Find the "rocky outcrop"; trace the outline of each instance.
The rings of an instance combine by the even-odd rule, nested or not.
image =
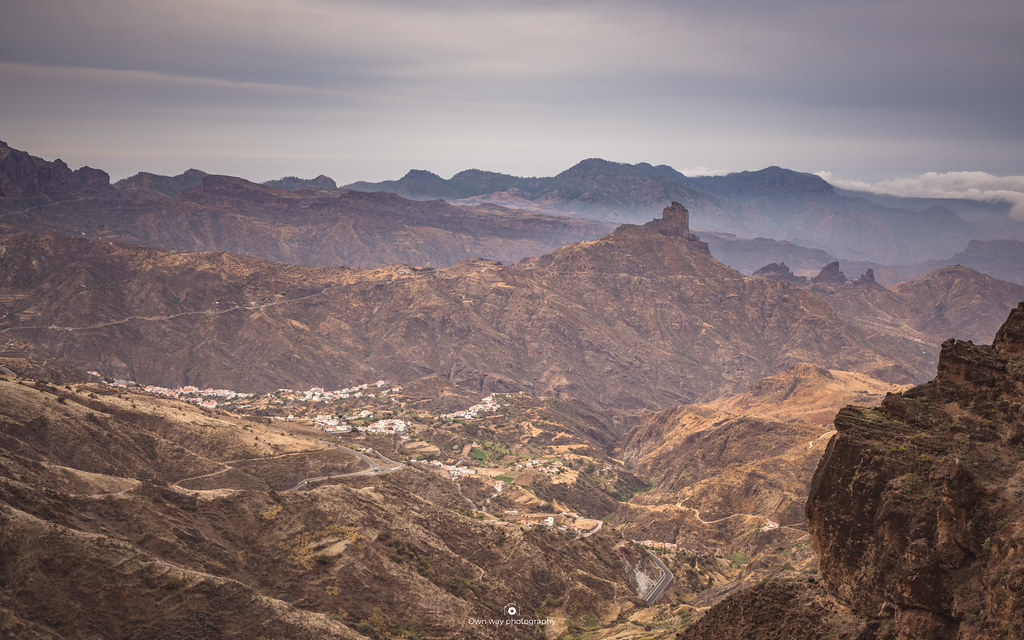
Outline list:
[[[854,281],[854,284],[872,284],[876,283],[874,271],[872,268],[868,268],[865,273]]]
[[[752,275],[759,276],[771,279],[792,282],[798,284],[806,283],[807,278],[803,276],[796,276],[784,262],[768,264],[754,272]]]
[[[999,352],[1011,358],[1024,358],[1024,302],[1022,302],[998,331],[993,342],[993,347]]]
[[[812,542],[819,555],[821,573],[829,591],[848,603],[858,615],[876,619],[891,610],[897,639],[1024,638],[1024,506],[1021,499],[1024,482],[1024,303],[1012,311],[991,347],[951,339],[943,344],[936,379],[902,394],[890,395],[875,409],[847,407],[834,420],[839,434],[832,440],[815,475],[807,508],[808,525]]]
[[[261,183],[266,186],[291,191],[302,189],[333,190],[337,190],[337,185],[334,180],[327,176],[321,174],[315,178],[309,179],[304,179],[293,176],[286,177],[275,180],[268,181]]]
[[[84,195],[110,195],[113,191],[109,183],[109,176],[105,172],[88,167],[82,167],[73,171],[61,160],[47,161],[11,147],[0,141],[0,198],[11,200],[56,200],[78,197]]]
[[[842,284],[848,281],[845,275],[840,269],[839,262],[835,261],[823,267],[817,276],[814,277],[809,281],[813,284]]]

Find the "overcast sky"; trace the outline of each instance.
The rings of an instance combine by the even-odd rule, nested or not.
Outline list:
[[[1024,13],[1019,0],[864,0],[530,1],[137,0],[5,0],[0,30],[0,140],[44,158],[105,169],[116,179],[142,171],[176,174],[190,167],[256,179],[325,173],[342,183],[400,177],[410,168],[430,169],[444,176],[472,167],[523,175],[552,175],[587,157],[671,165],[683,172],[756,169],[773,164],[872,184],[932,172],[982,172],[1004,176],[1024,175]]]

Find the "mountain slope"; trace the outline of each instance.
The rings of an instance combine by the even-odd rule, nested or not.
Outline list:
[[[545,256],[508,266],[473,260],[435,271],[416,271],[402,267],[373,270],[300,268],[226,254],[166,254],[134,247],[49,236],[16,235],[3,238],[7,256],[0,266],[0,291],[5,297],[1,331],[36,355],[53,354],[113,376],[173,386],[182,383],[227,385],[243,390],[320,385],[344,386],[354,379],[385,376],[402,382],[437,373],[469,389],[487,391],[523,390],[620,408],[656,407],[718,396],[802,361],[864,372],[902,383],[914,379],[927,360],[880,337],[870,344],[814,295],[790,284],[743,276],[714,260],[689,231],[684,208],[673,204],[661,218],[642,226],[626,225],[600,240],[569,245]]]
[[[612,229],[611,224],[507,210],[493,205],[466,208],[439,202],[413,202],[387,193],[371,194],[333,190],[333,183],[281,181],[281,186],[320,186],[288,191],[225,176],[212,176],[193,169],[175,177],[141,173],[110,186],[107,174],[86,168],[72,172],[60,161],[49,162],[3,145],[0,152],[0,231],[55,232],[71,235],[136,243],[172,251],[229,251],[303,265],[376,267],[399,262],[424,266],[441,266],[480,256],[507,262],[547,252],[568,242],[596,238]]]
[[[783,523],[800,522],[813,471],[832,433],[831,419],[839,408],[853,401],[872,402],[902,388],[864,375],[802,364],[760,381],[736,395],[725,396],[706,403],[669,408],[647,417],[628,434],[622,442],[622,456],[633,463],[638,474],[652,482],[655,488],[641,500],[647,504],[671,504],[698,509],[706,521],[739,513],[757,515]]]
[[[556,617],[612,617],[637,606],[628,568],[629,545],[605,533],[582,538],[565,531],[500,526],[464,515],[462,490],[450,481],[407,466],[387,474],[340,477],[330,483],[276,491],[261,482],[256,465],[275,463],[319,476],[323,472],[295,460],[318,460],[328,454],[366,466],[333,440],[301,428],[290,431],[134,391],[118,391],[99,384],[53,386],[0,375],[0,636],[45,638],[316,637],[358,638],[383,636],[509,638],[521,631],[469,623],[470,619],[502,618],[504,605],[515,601],[528,617],[545,608]],[[229,486],[227,466],[250,481],[246,489]],[[206,478],[203,490],[185,488],[200,473]]]
[[[875,408],[848,406],[835,416],[836,436],[831,440],[815,474],[807,507],[808,530],[819,559],[824,589],[783,581],[785,589],[803,591],[804,597],[779,592],[777,585],[761,585],[724,601],[678,637],[716,640],[736,637],[737,627],[728,623],[738,607],[749,605],[739,633],[801,639],[811,634],[864,639],[884,638],[975,639],[1024,637],[1024,596],[1020,587],[1021,563],[1019,550],[1024,512],[1021,460],[1024,455],[1021,417],[1024,405],[1024,301],[1011,312],[990,346],[950,339],[942,345],[936,379],[900,394],[889,395]],[[818,614],[808,627],[779,633],[778,620],[806,615],[816,607]],[[836,613],[843,614],[845,630],[837,629]]]
[[[948,266],[888,289],[868,278],[855,281],[813,284],[812,291],[848,320],[861,327],[871,335],[883,335],[891,339],[904,341],[906,348],[930,349],[948,337],[984,342],[990,341],[1002,323],[1006,312],[1024,297],[1024,286],[998,280],[963,266]]]

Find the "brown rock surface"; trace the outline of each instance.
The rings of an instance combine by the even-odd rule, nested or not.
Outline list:
[[[467,261],[433,272],[398,266],[373,271],[300,268],[226,254],[168,254],[140,248],[57,236],[14,235],[3,238],[6,255],[0,266],[0,293],[5,299],[0,330],[35,354],[61,357],[112,376],[159,384],[218,384],[246,391],[319,385],[344,386],[355,379],[383,376],[406,382],[435,372],[469,389],[489,391],[522,390],[620,408],[656,407],[723,395],[803,360],[870,374],[897,382],[909,382],[922,373],[924,358],[881,337],[869,343],[814,295],[788,284],[744,276],[715,261],[687,229],[684,216],[671,214],[642,226],[626,225],[598,240],[568,245],[548,255],[505,267],[488,261]]]
[[[1020,464],[1024,456],[1024,368],[1020,359],[1023,304],[1012,312],[993,347],[949,340],[943,346],[936,380],[886,399],[878,409],[846,408],[835,419],[838,435],[832,440],[815,476],[807,509],[809,527],[827,587],[863,617],[877,617],[884,607],[892,607],[898,638],[1024,638],[1024,590],[1019,582],[1023,567],[1019,555],[1024,516]]]
[[[810,279],[810,283],[815,284],[844,284],[847,280],[846,275],[840,270],[839,261],[834,261],[824,266],[820,271],[818,275]]]

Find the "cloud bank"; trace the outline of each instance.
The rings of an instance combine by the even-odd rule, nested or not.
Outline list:
[[[891,179],[873,183],[835,178],[830,172],[822,171],[818,175],[835,186],[845,189],[888,195],[907,197],[942,198],[984,201],[1003,201],[1011,204],[1010,217],[1024,222],[1024,176],[999,176],[980,171],[929,172],[913,177]]]

